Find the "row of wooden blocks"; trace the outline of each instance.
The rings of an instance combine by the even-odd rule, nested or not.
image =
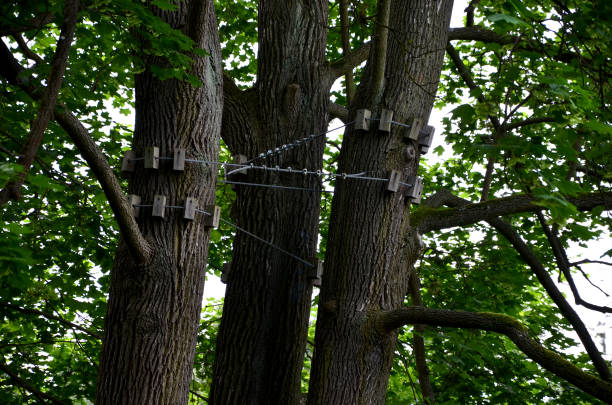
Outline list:
[[[143,167],[146,169],[159,169],[159,163],[160,159],[159,152],[159,147],[153,146],[145,147],[143,157]],[[124,154],[121,165],[121,174],[128,174],[134,171],[135,163],[137,160],[135,153],[131,150],[127,150]],[[185,165],[185,148],[178,148],[173,151],[172,164],[172,170],[177,171],[184,171]]]
[[[317,259],[314,266],[309,269],[308,274],[308,278],[311,282],[313,286],[321,288],[322,275],[323,273],[323,261]],[[225,284],[227,284],[229,280],[229,275],[231,271],[231,263],[224,263],[221,276],[221,281]]]
[[[407,183],[404,183],[405,187],[404,196],[409,199],[411,203],[416,204],[420,204],[423,187],[423,182],[422,178],[415,176],[408,176]],[[398,192],[400,189],[400,185],[402,185],[401,178],[401,172],[396,170],[392,170],[389,175],[389,180],[387,184],[387,191],[394,192]]]
[[[187,197],[184,206],[178,207],[173,206],[169,207],[166,205],[167,197],[163,195],[155,195],[152,206],[152,216],[155,217],[164,218],[165,216],[166,209],[171,208],[183,209],[183,218],[189,220],[194,220],[196,212],[202,213],[205,217],[204,222],[204,226],[209,227],[218,228],[220,217],[220,207],[214,205],[206,206],[202,211],[198,207],[198,202],[196,198],[191,197]],[[133,209],[134,216],[139,217],[141,208],[143,207],[140,196],[133,194],[128,195],[128,200]]]
[[[424,125],[424,120],[420,118],[415,118],[410,126],[410,130],[405,134],[404,138],[417,142],[419,149],[422,154],[427,153],[431,145],[434,136],[435,128],[432,126]],[[356,116],[354,125],[354,129],[370,131],[371,111],[366,109],[361,109],[356,111]],[[393,111],[382,108],[378,126],[378,131],[383,132],[390,132],[393,121]]]

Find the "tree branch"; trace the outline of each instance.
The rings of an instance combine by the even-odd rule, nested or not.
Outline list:
[[[516,43],[516,38],[500,35],[493,31],[477,26],[472,26],[470,27],[458,27],[449,29],[448,40],[451,41],[461,40],[474,41],[480,41],[486,43],[497,43],[501,45]]]
[[[501,128],[505,131],[509,131],[525,126],[542,123],[555,122],[558,120],[551,117],[531,117],[520,121],[516,121],[508,124],[504,124]]]
[[[479,88],[474,81],[471,74],[461,59],[459,54],[453,46],[449,43],[447,44],[446,51],[453,62],[460,76],[468,87],[472,92],[472,93],[477,94],[476,99],[481,103],[485,102],[484,96],[482,96],[482,93]],[[501,125],[498,118],[489,114],[488,117],[496,133],[500,130]]]
[[[357,66],[364,62],[367,58],[370,51],[371,43],[369,42],[364,44],[359,48],[347,54],[339,60],[330,64],[329,67],[328,79],[333,82],[334,81],[341,76],[351,72]]]
[[[429,376],[430,372],[429,368],[427,364],[425,347],[423,335],[424,335],[425,328],[423,324],[414,324],[413,339],[413,347],[417,372],[418,373],[419,383],[423,397],[428,405],[435,403],[435,397]],[[418,307],[423,307],[423,303],[420,290],[421,288],[418,274],[414,269],[411,273],[409,281],[409,286],[412,305]]]
[[[70,327],[83,332],[97,339],[102,340],[102,336],[99,334],[79,325],[66,320],[62,317],[35,309],[23,308],[16,305],[3,302],[0,302],[0,306],[26,315],[35,315],[44,317],[51,320],[55,320],[61,323],[66,326]]]
[[[497,43],[501,45],[513,44],[521,41],[520,38],[511,36],[498,34],[493,31],[476,26],[466,27],[450,28],[448,38],[449,42],[458,40],[473,41],[480,41],[486,43]],[[567,51],[561,52],[552,48],[550,53],[552,59],[560,62],[567,63],[577,60],[583,65],[592,66],[592,61],[584,58],[580,54]],[[539,53],[545,56],[549,56],[545,51],[546,45],[539,43],[533,43],[533,41],[519,45],[514,49],[519,50],[524,50]]]
[[[64,18],[61,29],[60,35],[52,61],[46,88],[42,92],[40,104],[37,115],[31,125],[30,133],[23,149],[18,163],[23,166],[23,170],[17,175],[17,179],[8,183],[0,193],[0,206],[4,205],[9,199],[19,199],[21,195],[21,188],[30,170],[48,124],[52,117],[54,109],[62,82],[67,63],[68,56],[78,17],[79,0],[67,0],[64,9]]]
[[[340,0],[339,6],[340,8],[341,35],[342,39],[342,43],[343,55],[349,54],[350,50],[350,34],[349,30],[348,7],[348,0]],[[347,105],[351,106],[350,105],[353,99],[355,92],[355,86],[353,74],[352,70],[345,73],[346,89]]]
[[[607,362],[602,358],[601,354],[594,343],[586,327],[580,317],[570,305],[556,286],[539,259],[521,238],[511,225],[499,218],[494,218],[488,222],[505,237],[506,237],[526,263],[528,264],[550,297],[555,303],[564,317],[571,323],[575,331],[582,342],[593,363],[601,378],[610,382],[612,378]]]
[[[40,402],[44,404],[48,401],[55,404],[62,405],[67,405],[67,403],[53,396],[41,391],[20,377],[14,372],[11,369],[8,365],[0,361],[0,369],[10,377],[14,383],[28,391],[34,395]]]
[[[198,393],[193,390],[190,390],[189,392],[196,397],[206,402],[206,403],[210,403],[209,402],[208,398]]]
[[[431,309],[419,307],[406,307],[400,309],[382,312],[377,317],[377,324],[381,331],[388,332],[407,324],[423,324],[434,326],[477,329],[495,332],[506,335],[524,353],[534,361],[547,370],[573,384],[577,387],[599,399],[607,401],[612,397],[612,383],[599,379],[575,366],[556,353],[546,348],[529,336],[527,328],[513,318],[502,314]]]
[[[489,156],[487,160],[487,165],[483,182],[480,201],[484,202],[489,198],[490,187],[492,182],[495,165],[495,160],[493,156]]]
[[[491,225],[509,241],[522,258],[530,267],[547,293],[559,309],[561,313],[572,325],[575,331],[582,342],[594,365],[603,380],[611,381],[612,377],[606,361],[602,358],[601,354],[594,343],[586,327],[579,316],[569,304],[556,286],[539,259],[510,224],[497,217],[493,217],[486,221]],[[454,195],[447,190],[443,190],[435,195],[425,203],[432,207],[447,205],[454,207],[470,206],[469,201],[463,199]],[[480,205],[489,203],[481,203]]]
[[[5,36],[18,34],[27,31],[35,29],[39,29],[53,21],[54,17],[53,13],[49,12],[45,12],[37,15],[29,21],[27,23],[19,25],[19,23],[13,24],[0,25],[0,36]]]
[[[535,196],[523,194],[476,203],[472,203],[454,196],[447,190],[442,190],[426,200],[411,216],[411,221],[423,233],[458,226],[464,226],[501,216],[519,213],[541,211],[543,207],[537,204],[538,200]],[[612,192],[601,192],[599,193],[587,193],[572,197],[566,197],[567,201],[573,204],[580,211],[588,211],[598,206],[602,206],[607,210],[612,209]],[[454,201],[454,208],[432,209],[447,205]]]
[[[558,237],[551,230],[546,223],[546,220],[541,212],[537,212],[536,214],[552,249],[558,267],[561,271],[568,282],[568,283],[576,304],[581,305],[592,310],[604,313],[612,313],[612,308],[605,306],[600,306],[584,301],[580,296],[577,286],[576,286],[572,275],[570,269],[571,266],[567,257],[567,255]]]
[[[138,225],[133,215],[133,210],[123,192],[119,183],[102,152],[89,134],[87,130],[71,112],[64,106],[60,104],[55,107],[55,119],[70,137],[98,180],[104,192],[115,215],[122,236],[129,248],[134,258],[141,263],[149,261],[151,253],[151,248],[140,232]],[[7,79],[10,83],[19,87],[34,99],[39,99],[41,90],[33,84],[33,79],[14,57],[4,42],[0,40],[0,60],[6,61],[0,64],[0,74]]]
[[[570,263],[571,266],[577,266],[583,264],[599,264],[603,265],[612,266],[612,263],[603,261],[586,259],[584,259],[579,261]]]
[[[37,54],[30,49],[27,44],[23,38],[20,34],[15,34],[11,36],[13,37],[17,43],[21,52],[29,59],[33,61],[38,64],[43,64],[44,60]]]
[[[471,0],[469,4],[464,11],[466,12],[466,27],[472,27],[474,24],[474,8],[475,10],[474,4],[475,0]]]
[[[349,117],[349,113],[348,109],[341,105],[336,103],[330,102],[329,101],[328,110],[328,111],[331,117],[339,119],[345,123],[347,122]]]
[[[381,98],[384,87],[384,76],[386,64],[388,43],[390,8],[391,0],[378,0],[377,5],[377,14],[375,22],[374,43],[373,58],[370,62],[372,63],[372,70],[370,78],[370,82],[367,91],[368,95],[367,100],[374,105],[378,104],[379,99]]]

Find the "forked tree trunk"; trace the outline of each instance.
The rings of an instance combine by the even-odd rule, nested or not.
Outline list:
[[[384,404],[397,333],[386,333],[377,327],[376,312],[402,307],[408,289],[409,273],[420,252],[419,237],[409,224],[409,204],[401,193],[385,192],[385,183],[352,179],[338,179],[334,197],[322,289],[320,297],[315,346],[309,394],[309,404]],[[371,110],[374,118],[378,118],[382,108],[394,111],[394,121],[410,124],[414,118],[429,118],[442,66],[453,0],[428,0],[410,1],[396,0],[392,3],[384,86],[380,99],[371,95],[369,80],[374,60],[370,60],[350,113],[351,121],[355,118],[355,109],[364,108]],[[393,125],[390,134],[377,132],[378,122],[372,120],[370,131],[355,131],[351,125],[345,133],[339,163],[339,171],[347,173],[367,172],[370,176],[385,177],[391,169],[402,171],[402,182],[408,183],[408,176],[417,174],[419,154],[414,142],[404,140],[404,135],[409,129]]]
[[[208,249],[209,231],[204,225],[205,215],[197,212],[194,220],[185,220],[181,209],[166,209],[164,218],[152,217],[151,208],[142,207],[138,221],[142,234],[153,247],[151,261],[145,264],[136,264],[124,243],[119,243],[113,268],[98,382],[96,404],[187,404],[192,373]],[[212,0],[179,2],[176,12],[156,12],[173,27],[179,27],[210,55],[206,57],[195,57],[191,71],[201,79],[203,86],[195,88],[185,82],[174,80],[159,81],[149,71],[151,64],[165,65],[163,60],[142,55],[148,69],[136,77],[136,122],[132,149],[139,158],[147,146],[158,146],[161,158],[171,156],[175,148],[186,148],[187,158],[217,160],[222,104],[222,76],[216,20]],[[196,197],[201,209],[215,202],[216,167],[187,163],[184,172],[172,172],[172,161],[160,160],[158,170],[145,169],[139,160],[129,182],[129,193],[139,195],[144,205],[151,204],[155,194],[167,196],[167,206],[184,206],[186,197]]]
[[[210,397],[211,404],[295,404],[299,402],[301,374],[307,334],[312,289],[306,264],[239,231],[235,238],[231,266],[217,343],[213,382]],[[251,159],[264,152],[326,130],[328,119],[327,111],[330,83],[326,76],[325,51],[328,2],[321,0],[305,1],[261,0],[259,4],[259,38],[257,83],[252,90],[240,91],[226,80],[226,103],[223,120],[222,136],[233,154],[242,154]],[[251,170],[243,178],[230,176],[230,180],[306,188],[314,191],[283,190],[260,187],[238,186],[233,218],[239,226],[310,263],[314,261],[317,243],[320,192],[319,178],[309,175],[283,174]],[[255,164],[314,170],[321,169],[324,137],[318,138],[268,158],[256,160]]]

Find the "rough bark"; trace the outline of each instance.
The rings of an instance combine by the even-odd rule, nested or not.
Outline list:
[[[418,235],[411,227],[408,213],[409,205],[401,193],[386,193],[384,183],[338,179],[333,203],[322,290],[320,296],[315,345],[308,404],[384,404],[393,354],[397,337],[396,332],[380,334],[371,322],[371,312],[400,308],[408,289],[409,273],[421,249]],[[358,108],[370,109],[375,119],[383,107],[393,111],[395,121],[411,124],[414,118],[429,118],[443,60],[452,1],[393,1],[391,7],[389,37],[384,87],[380,104],[368,104],[369,89],[361,85],[349,112],[352,121]],[[390,169],[402,171],[403,181],[418,170],[418,155],[414,143],[402,141],[406,128],[394,126],[390,134],[376,132],[377,122],[372,120],[370,132],[356,131],[350,126],[345,133],[339,163],[339,171],[349,173],[367,171],[370,176],[385,177]],[[371,69],[369,60],[362,83],[367,83]]]
[[[300,399],[301,371],[305,349],[312,288],[308,275],[309,267],[248,235],[238,232],[234,241],[231,267],[217,343],[210,402],[214,404],[297,404]],[[222,136],[232,153],[245,155],[249,159],[258,158],[259,154],[288,143],[326,130],[328,119],[328,100],[331,83],[324,57],[328,6],[327,1],[320,0],[310,1],[262,0],[259,4],[259,41],[257,82],[252,90],[240,91],[227,80]],[[320,193],[238,186],[232,216],[237,225],[303,259],[313,262],[316,255]],[[256,164],[301,169],[320,170],[325,139],[321,137],[271,157],[255,160]],[[251,171],[241,179],[247,182],[293,186],[319,190],[320,183],[317,177],[257,171]]]
[[[146,264],[137,264],[122,241],[118,247],[113,268],[98,382],[96,404],[179,404],[187,402],[195,352],[195,346],[203,289],[209,237],[209,233],[204,224],[204,214],[196,214],[194,221],[184,220],[181,209],[166,209],[164,218],[152,217],[150,208],[142,207],[138,221],[141,232],[153,248],[152,257]],[[161,81],[154,77],[148,68],[136,77],[136,120],[132,150],[141,157],[146,146],[160,147],[160,157],[171,156],[174,148],[185,148],[187,158],[215,160],[218,155],[222,102],[222,76],[216,20],[212,0],[179,2],[177,12],[154,11],[173,27],[179,27],[210,55],[205,57],[194,57],[191,72],[199,77],[204,86],[196,88],[185,82],[174,80]],[[129,193],[141,196],[143,204],[151,204],[155,194],[166,195],[168,206],[183,206],[187,197],[196,197],[200,208],[214,204],[217,167],[186,163],[184,172],[173,172],[171,162],[161,160],[159,170],[147,169],[138,161],[129,182]],[[146,65],[165,64],[163,60],[150,56],[144,58]]]

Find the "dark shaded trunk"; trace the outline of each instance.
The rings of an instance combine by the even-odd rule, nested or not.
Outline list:
[[[419,237],[409,223],[409,203],[401,192],[386,192],[386,183],[353,179],[338,179],[334,197],[322,289],[320,297],[315,346],[309,394],[309,404],[384,404],[397,334],[378,330],[375,325],[376,315],[379,311],[402,307],[408,289],[409,273],[421,250]],[[369,75],[375,62],[370,60],[350,112],[351,122],[358,108],[366,108],[372,111],[372,118],[378,118],[382,108],[394,111],[394,121],[412,125],[413,118],[429,118],[441,70],[453,1],[396,1],[392,2],[383,94],[373,94],[369,87],[376,85]],[[367,172],[370,177],[386,177],[391,169],[401,171],[403,183],[409,183],[408,176],[417,175],[419,153],[413,141],[403,141],[407,128],[393,126],[390,134],[377,132],[378,121],[370,121],[370,131],[356,131],[350,126],[345,133],[339,163],[339,171],[346,173]]]
[[[152,258],[145,264],[136,264],[124,243],[120,243],[113,268],[98,382],[96,403],[104,404],[178,404],[187,402],[192,372],[203,289],[209,237],[205,214],[196,213],[194,220],[183,220],[183,210],[166,208],[164,218],[152,217],[151,208],[142,207],[138,220],[141,232],[153,248]],[[172,27],[179,27],[210,55],[194,58],[191,71],[201,79],[203,86],[195,88],[187,83],[175,80],[159,81],[149,72],[151,64],[165,65],[163,60],[145,56],[146,71],[136,77],[136,120],[133,149],[137,157],[142,157],[147,146],[157,146],[161,157],[172,156],[175,148],[185,148],[187,158],[217,160],[222,104],[222,77],[216,19],[212,0],[200,2],[179,2],[177,12],[158,12]],[[172,172],[172,161],[159,160],[159,169],[144,169],[141,161],[137,161],[129,185],[129,192],[140,196],[144,205],[151,204],[155,194],[167,196],[167,206],[184,206],[186,197],[195,197],[201,209],[214,204],[217,167],[186,163],[184,172]]]
[[[212,404],[294,404],[299,401],[302,362],[305,350],[312,289],[308,276],[309,266],[239,231],[235,238],[231,266],[217,343],[213,382],[210,398]],[[226,104],[224,112],[222,136],[232,153],[245,155],[249,159],[257,158],[261,153],[326,130],[328,119],[327,111],[330,83],[326,77],[325,50],[328,3],[322,0],[311,1],[261,0],[259,6],[259,46],[257,83],[252,90],[240,91],[226,80]],[[314,262],[317,244],[320,192],[320,180],[315,176],[250,170],[240,181],[307,188],[314,191],[301,191],[241,186],[237,187],[233,218],[239,226],[310,263]],[[315,170],[321,169],[325,137],[319,137],[268,157],[257,159],[254,164]]]

